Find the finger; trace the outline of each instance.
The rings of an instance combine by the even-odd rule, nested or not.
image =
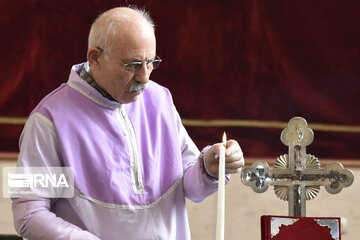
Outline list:
[[[241,172],[241,168],[237,168],[239,169],[226,169],[225,172],[227,174],[235,174]]]
[[[243,154],[241,151],[237,151],[239,152],[236,152],[229,156],[226,156],[225,161],[226,163],[235,162],[241,160],[243,157],[244,159]]]
[[[232,174],[241,172],[241,170],[244,165],[244,159],[242,159],[242,160],[228,164],[226,164],[225,168],[225,172],[228,174]]]
[[[234,153],[241,151],[241,149],[237,141],[233,140],[228,140],[226,144],[226,152],[225,152],[227,156],[228,156]]]
[[[235,144],[238,144],[236,140],[230,139],[226,141],[226,148],[227,148]]]
[[[213,145],[212,146],[211,148],[214,153],[215,154],[219,154],[220,152],[220,148],[222,147],[222,143],[217,143]]]
[[[226,169],[238,169],[244,166],[244,160],[243,158],[239,160],[234,162],[226,163],[225,166]]]

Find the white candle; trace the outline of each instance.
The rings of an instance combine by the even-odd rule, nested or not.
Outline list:
[[[218,180],[219,178],[218,187],[218,195],[217,214],[217,221],[216,236],[216,240],[223,240],[224,238],[224,234],[225,212],[225,165],[226,135],[224,131],[223,140],[223,144],[220,149],[219,158],[219,163]]]

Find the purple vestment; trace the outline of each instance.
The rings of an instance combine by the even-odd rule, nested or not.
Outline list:
[[[217,190],[217,182],[207,176],[203,169],[202,162],[197,149],[182,126],[180,118],[173,104],[171,96],[167,89],[151,81],[137,101],[123,105],[105,98],[78,75],[84,64],[74,65],[68,81],[43,99],[31,114],[22,134],[20,144],[19,166],[60,166],[73,167],[75,174],[75,197],[70,199],[15,199],[13,205],[16,230],[29,239],[128,239],[177,239],[182,240],[191,239],[186,212],[185,197],[195,201],[201,201]]]

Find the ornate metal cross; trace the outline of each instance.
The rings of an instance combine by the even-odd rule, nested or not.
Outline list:
[[[277,158],[274,168],[270,168],[268,164],[264,161],[256,161],[251,166],[243,169],[241,175],[241,180],[245,185],[250,186],[255,192],[260,193],[264,192],[268,189],[269,185],[273,185],[276,194],[279,198],[288,202],[289,216],[306,216],[306,201],[315,198],[320,190],[320,186],[324,186],[327,191],[332,194],[336,194],[340,192],[343,187],[348,187],[353,183],[354,177],[353,173],[349,170],[344,168],[342,164],[335,162],[328,164],[325,169],[321,169],[319,159],[312,155],[306,154],[306,147],[312,143],[314,136],[313,132],[307,125],[306,120],[300,117],[294,117],[288,122],[288,127],[283,130],[281,134],[281,140],[283,144],[289,147],[289,152]]]

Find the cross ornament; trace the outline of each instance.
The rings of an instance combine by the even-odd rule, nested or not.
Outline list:
[[[283,130],[281,134],[281,140],[284,145],[289,147],[288,153],[278,157],[274,165],[274,168],[270,168],[267,162],[263,161],[256,161],[249,167],[243,169],[241,175],[241,180],[245,185],[250,186],[256,193],[263,193],[268,189],[269,185],[273,185],[276,194],[279,198],[288,202],[288,206],[289,216],[306,216],[306,200],[310,200],[316,197],[320,190],[320,186],[324,186],[327,191],[332,194],[337,194],[345,187],[350,186],[354,180],[354,176],[351,170],[345,169],[341,163],[335,162],[328,164],[324,169],[320,168],[320,161],[314,156],[306,153],[306,146],[310,145],[314,138],[313,132],[308,126],[306,120],[300,117],[294,117],[288,122],[288,127]]]

